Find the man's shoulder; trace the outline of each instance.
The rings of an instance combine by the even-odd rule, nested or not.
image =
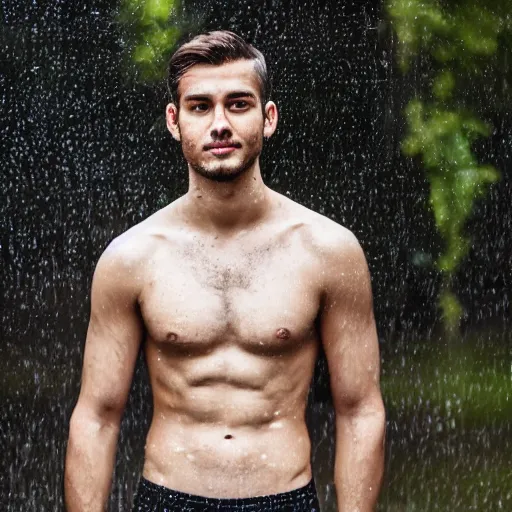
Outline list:
[[[317,212],[296,203],[296,218],[302,218],[304,238],[308,243],[310,250],[315,256],[322,277],[321,281],[324,291],[344,289],[368,289],[366,284],[369,278],[368,267],[365,254],[359,241],[353,232],[340,224]]]
[[[137,266],[147,261],[155,251],[159,241],[166,237],[169,230],[168,222],[172,217],[172,204],[159,210],[137,224],[133,226],[113,239],[105,249],[100,258],[100,262],[105,260],[120,268],[128,269],[133,269]]]
[[[360,250],[360,245],[358,240],[352,231],[335,221],[288,198],[287,198],[293,217],[301,223],[306,237],[310,242],[315,250],[322,256],[332,255],[338,257],[355,250]]]

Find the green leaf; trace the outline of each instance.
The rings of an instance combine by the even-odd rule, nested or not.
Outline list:
[[[453,72],[450,70],[444,69],[435,79],[433,85],[433,92],[436,98],[443,101],[449,99],[452,95],[455,85],[455,78]]]
[[[457,298],[454,293],[448,290],[443,290],[440,295],[439,300],[439,304],[442,311],[443,318],[450,330],[456,329],[459,325],[463,310],[462,306]]]

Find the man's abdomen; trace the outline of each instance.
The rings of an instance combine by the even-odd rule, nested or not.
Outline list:
[[[305,485],[311,480],[310,455],[310,441],[303,417],[275,417],[255,425],[234,425],[205,422],[198,423],[187,421],[183,416],[167,415],[156,410],[146,443],[146,455],[143,476],[156,484],[187,493],[220,498],[239,498],[287,492]]]

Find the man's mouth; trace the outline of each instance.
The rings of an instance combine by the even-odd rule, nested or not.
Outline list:
[[[215,155],[223,155],[228,154],[241,147],[241,144],[233,142],[215,142],[206,145],[205,150],[210,152]]]

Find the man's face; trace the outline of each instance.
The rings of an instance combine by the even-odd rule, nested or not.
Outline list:
[[[205,64],[194,66],[184,74],[179,83],[179,111],[174,104],[169,104],[166,111],[167,125],[173,136],[181,142],[184,155],[190,167],[202,176],[215,181],[231,181],[245,172],[256,162],[261,151],[263,138],[273,133],[277,119],[277,111],[272,101],[267,104],[264,117],[260,96],[260,90],[253,60],[240,60],[218,66]]]

